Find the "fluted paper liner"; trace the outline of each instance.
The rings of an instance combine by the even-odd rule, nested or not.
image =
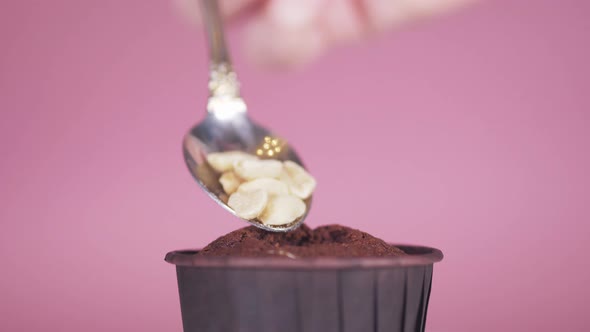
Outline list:
[[[329,258],[325,257],[296,259],[280,258],[201,257],[194,255],[197,251],[175,251],[167,254],[166,261],[176,265],[184,332],[242,331],[247,332],[328,332],[334,331],[353,332],[417,332],[424,331],[434,263],[440,261],[443,256],[440,250],[426,247],[397,245],[409,255],[398,257],[376,258]]]

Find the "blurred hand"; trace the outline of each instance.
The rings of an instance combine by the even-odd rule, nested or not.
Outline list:
[[[440,15],[461,7],[476,0],[219,0],[221,9],[225,17],[230,19],[247,12],[248,17],[245,33],[245,51],[255,62],[265,65],[295,65],[305,63],[315,58],[328,48],[340,44],[353,42],[382,31],[397,28],[415,20]],[[199,0],[175,0],[178,7],[187,18],[193,22],[200,23]]]

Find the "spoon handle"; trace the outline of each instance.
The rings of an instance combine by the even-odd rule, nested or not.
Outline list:
[[[223,23],[220,13],[218,2],[217,0],[201,0],[202,13],[208,39],[209,45],[210,59],[213,65],[218,65],[225,64],[231,67],[231,63],[225,41]]]
[[[216,113],[216,109],[222,108],[226,109],[231,108],[233,112],[240,111],[245,112],[245,106],[239,95],[239,83],[236,75],[232,68],[230,59],[224,36],[223,21],[220,12],[217,0],[201,0],[202,11],[207,38],[209,43],[210,61],[210,78],[209,82],[210,98],[208,108],[210,112]]]

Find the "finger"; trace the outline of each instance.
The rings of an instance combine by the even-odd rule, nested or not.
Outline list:
[[[358,6],[359,2],[352,0],[328,0],[323,7],[318,26],[324,36],[325,41],[330,44],[358,40],[367,33],[366,29],[366,20],[364,14]]]
[[[270,0],[263,9],[264,15],[278,27],[283,28],[297,29],[312,25],[316,22],[323,6],[326,0]]]
[[[267,3],[258,14],[252,17],[245,30],[245,46],[246,52],[251,59],[260,64],[279,66],[288,65],[294,65],[304,63],[318,56],[322,51],[325,44],[321,31],[318,27],[319,16],[325,0],[274,0]]]
[[[318,56],[323,52],[325,45],[323,37],[315,26],[305,26],[298,28],[287,27],[275,24],[268,16],[260,16],[251,20],[244,32],[244,48],[247,56],[254,62],[261,65],[275,67],[295,66],[307,63]]]
[[[323,51],[335,45],[355,41],[374,33],[399,27],[419,19],[443,14],[477,0],[284,0],[271,0],[260,13],[253,18],[245,33],[245,47],[248,55],[256,62],[263,65],[284,66],[300,65],[309,62],[320,55]]]
[[[374,31],[380,31],[397,27],[421,18],[425,18],[443,14],[476,1],[477,0],[399,0],[395,1],[387,0],[361,0],[362,10],[366,13],[368,28]]]

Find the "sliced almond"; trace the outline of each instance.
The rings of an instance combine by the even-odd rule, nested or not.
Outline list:
[[[253,190],[255,191],[240,192],[236,192],[231,195],[228,200],[228,206],[232,208],[236,214],[238,216],[244,219],[248,219],[249,220],[257,218],[263,211],[267,205],[268,199],[268,194],[263,190]]]
[[[244,160],[255,160],[259,159],[256,156],[248,154],[244,152],[238,151],[229,151],[225,152],[208,153],[207,157],[207,161],[212,168],[216,171],[221,173],[229,171],[232,171],[235,163]]]
[[[223,188],[226,194],[230,195],[231,194],[235,192],[242,183],[242,180],[232,171],[228,172],[223,173],[219,179],[219,181]]]
[[[288,194],[290,195],[281,195],[271,196],[264,211],[258,217],[260,221],[267,225],[274,225],[272,226],[288,224],[294,221],[305,213],[306,207],[304,202],[298,197]]]
[[[281,175],[282,171],[283,165],[280,161],[276,160],[266,160],[248,159],[237,161],[234,165],[234,169],[237,175],[242,178],[246,180],[253,180],[259,178],[277,178]]]
[[[283,171],[279,179],[288,185],[290,192],[294,195],[302,199],[306,199],[311,196],[317,185],[316,180],[302,167],[296,163],[291,161],[285,161],[283,164]]]
[[[270,195],[284,195],[289,193],[288,186],[284,183],[276,179],[272,178],[258,178],[241,184],[237,190],[241,192],[248,191],[258,190],[262,190],[266,191]]]

